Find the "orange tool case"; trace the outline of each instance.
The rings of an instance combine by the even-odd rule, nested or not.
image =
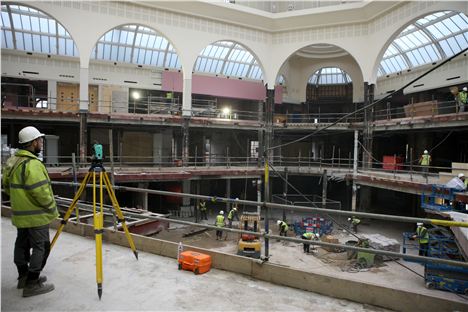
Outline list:
[[[197,252],[191,251],[185,251],[180,253],[178,261],[178,269],[180,270],[182,269],[192,271],[196,274],[200,274],[205,273],[209,271],[211,267],[211,256]]]

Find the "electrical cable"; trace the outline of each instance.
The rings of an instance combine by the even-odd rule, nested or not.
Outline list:
[[[268,148],[265,152],[269,150],[273,150],[279,148],[295,143],[299,142],[314,135],[335,125],[352,115],[368,109],[383,101],[404,89],[443,65],[462,54],[468,51],[468,48],[466,48],[448,58],[436,66],[427,71],[409,82],[402,87],[388,94],[384,97],[374,102],[368,104],[354,111],[344,115],[335,121],[328,125],[316,130],[309,134],[298,139],[293,141]]]
[[[316,205],[306,196],[296,188],[278,173],[278,172],[271,164],[270,167],[272,170],[274,172],[285,182],[295,191],[304,198],[305,198],[307,202],[311,203],[312,205],[316,207]],[[340,227],[342,228],[357,239],[360,240],[361,240],[359,237],[349,230],[347,226],[344,226],[335,219],[330,215],[325,213],[325,214],[332,222],[336,224]]]

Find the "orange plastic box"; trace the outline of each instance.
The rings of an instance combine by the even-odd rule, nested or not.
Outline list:
[[[196,274],[202,274],[208,272],[211,268],[211,256],[197,252],[191,251],[185,251],[180,253],[178,261],[178,269],[180,270],[182,269],[192,271]]]

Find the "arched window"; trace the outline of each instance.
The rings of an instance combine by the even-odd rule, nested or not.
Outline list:
[[[226,41],[220,41],[209,45],[203,49],[196,61],[194,68],[195,72],[203,73],[220,74],[225,76],[229,76],[253,79],[254,80],[263,80],[263,73],[257,61],[252,54],[241,45],[234,42]]]
[[[162,68],[180,69],[181,67],[177,53],[171,43],[164,37],[150,28],[138,25],[124,25],[112,29],[101,37],[93,50],[92,55],[92,59],[152,66]]]
[[[276,83],[278,85],[286,86],[284,85],[286,85],[286,81],[283,75],[279,75],[281,76],[278,76]]]
[[[6,4],[2,4],[1,11],[2,49],[11,49],[48,54],[78,57],[78,51],[74,42],[70,35],[61,24],[46,14],[38,10],[22,5]]]
[[[351,79],[347,73],[341,69],[336,67],[325,67],[316,71],[309,79],[307,84],[318,85],[331,85],[348,84],[352,82]]]
[[[378,77],[383,76],[409,69],[412,69],[422,65],[445,59],[468,47],[468,17],[464,14],[451,11],[445,11],[428,15],[418,20],[405,28],[389,46],[384,54],[383,58],[378,69]]]

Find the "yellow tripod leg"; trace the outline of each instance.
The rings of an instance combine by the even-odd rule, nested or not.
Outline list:
[[[107,172],[103,172],[104,176],[104,181],[106,185],[107,189],[109,195],[118,218],[118,221],[121,222],[125,234],[129,244],[137,260],[138,260],[138,253],[135,246],[125,221],[125,219],[119,205],[114,192],[108,176]]]
[[[50,249],[52,249],[61,233],[71,214],[75,207],[77,212],[79,210],[76,206],[82,193],[86,187],[86,185],[91,177],[91,173],[89,172],[88,172],[80,185],[78,192],[76,193],[74,198],[70,206],[66,212],[56,233],[51,243]]]
[[[103,223],[103,200],[102,177],[102,173],[100,173],[100,210],[98,213],[96,210],[96,175],[93,171],[93,205],[94,227],[95,238],[96,252],[96,277],[97,287],[99,299],[101,299],[102,293],[103,272],[102,265],[102,245]]]

